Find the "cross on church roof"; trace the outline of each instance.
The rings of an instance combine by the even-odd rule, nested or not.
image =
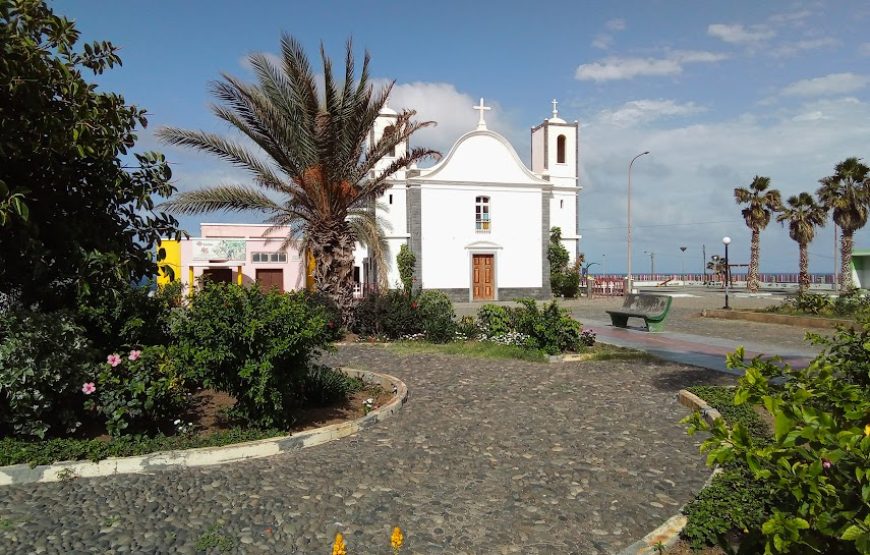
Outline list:
[[[558,117],[558,113],[557,106],[558,103],[556,99],[553,99],[552,102],[553,106],[553,110],[552,114],[553,118],[554,118]]]
[[[477,106],[473,106],[473,109],[478,110],[480,114],[478,125],[478,129],[486,129],[486,125],[484,117],[484,112],[493,109],[484,105],[484,100],[482,96],[480,99],[480,104]]]

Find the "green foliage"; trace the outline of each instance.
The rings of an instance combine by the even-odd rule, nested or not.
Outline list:
[[[324,406],[345,400],[354,393],[363,389],[364,383],[358,378],[352,378],[339,371],[320,365],[312,365],[308,373],[305,377],[303,386],[305,403],[310,406]]]
[[[452,301],[444,293],[437,291],[424,291],[417,298],[418,311],[422,326],[422,330],[427,340],[436,343],[444,343],[454,340],[457,329]]]
[[[797,369],[758,357],[746,362],[742,348],[728,358],[729,367],[743,371],[734,396],[735,404],[762,405],[771,415],[774,422],[773,439],[767,443],[755,442],[746,427],[739,422],[727,423],[720,420],[710,427],[696,414],[689,429],[709,430],[712,436],[701,445],[708,454],[708,464],[744,464],[756,478],[774,486],[785,501],[777,506],[761,528],[767,553],[847,553],[853,550],[863,554],[870,553],[870,402],[870,390],[865,383],[854,383],[852,374],[859,369],[866,372],[870,348],[866,333],[870,333],[870,318],[859,319],[863,332],[839,331],[820,355],[805,369]]]
[[[291,425],[294,411],[304,400],[303,384],[310,367],[309,360],[328,344],[329,336],[323,312],[309,305],[301,294],[286,295],[273,291],[264,293],[258,287],[247,288],[235,285],[207,283],[192,297],[188,311],[178,312],[172,326],[176,345],[172,352],[179,367],[184,368],[205,385],[228,393],[236,398],[235,415],[253,425],[266,427]]]
[[[356,306],[353,331],[361,336],[370,337],[381,337],[389,339],[397,339],[403,336],[416,334],[422,332],[422,324],[415,298],[407,296],[402,291],[394,290],[390,290],[380,293],[372,293],[363,298]]]
[[[762,526],[772,513],[775,506],[783,501],[774,486],[754,477],[746,467],[739,466],[729,468],[715,475],[710,484],[682,509],[687,518],[687,523],[681,534],[689,543],[693,549],[699,550],[707,546],[717,545],[730,550],[731,540],[735,537],[740,539],[741,553],[752,554],[762,553],[764,544],[760,531]]]
[[[476,340],[480,334],[480,330],[478,324],[473,316],[466,315],[461,317],[457,323],[456,328],[457,335],[466,340]]]
[[[788,297],[781,305],[768,308],[769,312],[790,314],[840,318],[855,318],[863,314],[870,314],[870,299],[860,290],[854,289],[836,296],[806,292]]]
[[[558,227],[552,227],[551,232],[547,255],[550,267],[551,292],[555,296],[563,296],[566,298],[572,298],[576,297],[579,289],[580,279],[580,273],[579,268],[576,264],[572,269],[568,266],[570,255],[561,242],[561,229]]]
[[[151,433],[157,431],[161,424],[165,424],[188,409],[188,393],[191,385],[169,356],[164,346],[147,346],[139,350],[132,350],[128,353],[111,353],[115,363],[105,362],[97,367],[96,376],[87,378],[95,384],[95,392],[90,395],[86,407],[97,410],[105,417],[107,430],[113,437],[133,431]]]
[[[23,311],[0,312],[0,433],[43,438],[49,435],[58,435],[74,431],[80,424],[84,399],[81,389],[93,360],[91,350],[82,328],[67,314],[62,312],[46,313]]]
[[[735,404],[734,400],[735,394],[735,388],[730,386],[694,386],[686,389],[701,398],[718,411],[728,423],[740,423],[756,441],[763,442],[769,441],[771,434],[770,429],[751,405],[745,403]]]
[[[0,121],[3,127],[0,136],[0,180],[3,184],[0,199],[5,224],[0,239],[0,290],[25,306],[37,305],[46,310],[75,307],[77,291],[119,288],[157,271],[152,249],[160,237],[179,236],[176,219],[155,211],[155,197],[168,197],[176,189],[170,184],[171,172],[162,155],[155,153],[134,154],[133,171],[118,157],[129,153],[136,140],[136,128],[147,125],[144,109],[129,105],[119,94],[98,91],[96,85],[85,80],[84,73],[100,73],[121,63],[115,46],[105,41],[79,45],[79,34],[72,21],[55,15],[45,2],[34,0],[1,0],[0,5],[0,84]],[[10,210],[18,217],[8,217]]]
[[[414,282],[414,272],[416,261],[416,257],[406,244],[402,244],[397,257],[397,263],[401,281],[405,292],[409,295],[412,294]]]
[[[512,316],[509,308],[503,306],[490,304],[484,304],[478,311],[477,318],[481,332],[484,336],[489,337],[506,334],[513,330]]]
[[[544,351],[548,354],[553,355],[563,352],[576,351],[580,349],[582,343],[580,337],[582,327],[580,323],[571,317],[567,310],[559,307],[554,300],[541,309],[533,299],[518,299],[519,306],[512,310],[512,320],[513,330],[529,337],[530,347]]]
[[[216,432],[206,435],[183,435],[167,436],[159,435],[152,437],[131,435],[118,437],[108,441],[96,439],[54,439],[43,441],[28,441],[10,438],[0,438],[0,465],[24,464],[41,465],[70,460],[87,460],[96,461],[111,457],[120,457],[141,455],[162,451],[221,446],[286,435],[286,430],[278,429],[247,429],[235,428],[230,430]]]
[[[320,311],[326,322],[327,334],[328,338],[332,341],[338,341],[343,339],[345,330],[342,325],[342,317],[340,309],[333,299],[321,292],[304,290],[300,293],[315,312]]]
[[[575,266],[570,268],[567,268],[561,273],[559,294],[565,298],[577,298],[579,290],[581,278],[579,268]]]

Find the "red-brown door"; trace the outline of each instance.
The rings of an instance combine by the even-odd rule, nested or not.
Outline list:
[[[202,279],[215,283],[232,283],[232,270],[228,268],[207,268],[203,270]]]
[[[473,255],[473,277],[472,281],[473,287],[473,300],[494,300],[494,266],[494,255]]]
[[[283,269],[256,269],[256,281],[262,289],[267,291],[272,289],[276,289],[280,292],[284,292],[283,283]]]

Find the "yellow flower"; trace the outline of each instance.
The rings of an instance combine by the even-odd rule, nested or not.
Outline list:
[[[870,424],[869,422],[866,426],[865,424],[864,432],[866,436],[870,436]]]
[[[404,538],[402,531],[399,527],[394,527],[391,537],[391,545],[393,549],[394,553],[398,553],[401,548],[403,544]]]
[[[339,531],[336,535],[334,544],[333,546],[332,555],[347,555],[347,551],[345,543],[342,535]]]

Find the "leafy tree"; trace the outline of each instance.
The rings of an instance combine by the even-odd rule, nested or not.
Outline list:
[[[746,205],[741,211],[746,224],[752,232],[750,264],[747,285],[748,289],[753,292],[758,291],[758,284],[760,244],[760,232],[769,224],[772,213],[779,210],[781,205],[780,191],[774,189],[768,190],[771,179],[767,177],[755,176],[748,189],[740,187],[734,189],[735,198],[738,205]]]
[[[565,273],[568,267],[568,263],[570,259],[570,255],[561,242],[561,229],[558,227],[552,227],[550,233],[550,240],[547,253],[550,269],[550,273],[551,291],[554,296],[561,296],[563,292],[565,277]]]
[[[817,194],[824,207],[832,212],[834,222],[841,228],[841,262],[840,289],[847,291],[853,288],[851,264],[854,232],[864,227],[867,223],[870,206],[870,168],[854,156],[836,164],[834,175],[820,179],[821,186]]]
[[[787,201],[787,205],[777,217],[777,221],[783,224],[788,223],[789,227],[789,236],[799,244],[799,285],[801,294],[808,289],[810,282],[808,267],[807,245],[813,240],[816,227],[824,226],[827,218],[827,212],[824,207],[819,205],[810,194],[803,192],[798,195],[789,197]]]
[[[135,168],[130,172],[120,158],[134,146],[137,126],[146,126],[145,110],[127,105],[120,95],[100,91],[83,77],[85,73],[99,74],[121,63],[116,47],[106,41],[85,44],[78,48],[79,34],[72,21],[57,15],[40,0],[0,0],[0,185],[0,221],[4,223],[0,237],[0,292],[27,305],[35,304],[47,309],[73,305],[82,289],[110,290],[157,272],[152,249],[161,236],[178,236],[177,220],[154,210],[154,196],[168,196],[175,190],[169,183],[171,173],[162,156],[156,153],[134,154]]]
[[[377,141],[368,145],[368,135],[392,88],[392,83],[375,93],[369,81],[369,54],[365,55],[362,71],[357,81],[351,42],[347,43],[343,81],[336,81],[330,59],[321,46],[324,84],[321,90],[301,43],[286,34],[282,37],[280,67],[263,54],[252,54],[249,59],[258,79],[254,85],[225,74],[212,90],[219,102],[212,111],[257,146],[257,152],[232,139],[206,132],[168,128],[159,133],[166,142],[209,152],[249,172],[253,185],[223,185],[182,193],[167,204],[176,213],[195,214],[216,211],[259,211],[267,216],[266,222],[289,229],[287,244],[299,241],[302,248],[309,249],[316,262],[314,277],[317,289],[334,299],[342,313],[345,326],[349,328],[353,317],[353,252],[356,241],[367,245],[375,257],[383,259],[386,247],[374,204],[389,186],[387,179],[397,171],[438,152],[416,147],[378,171],[377,163],[418,130],[434,123],[413,121],[414,110],[400,112],[390,130]]]

